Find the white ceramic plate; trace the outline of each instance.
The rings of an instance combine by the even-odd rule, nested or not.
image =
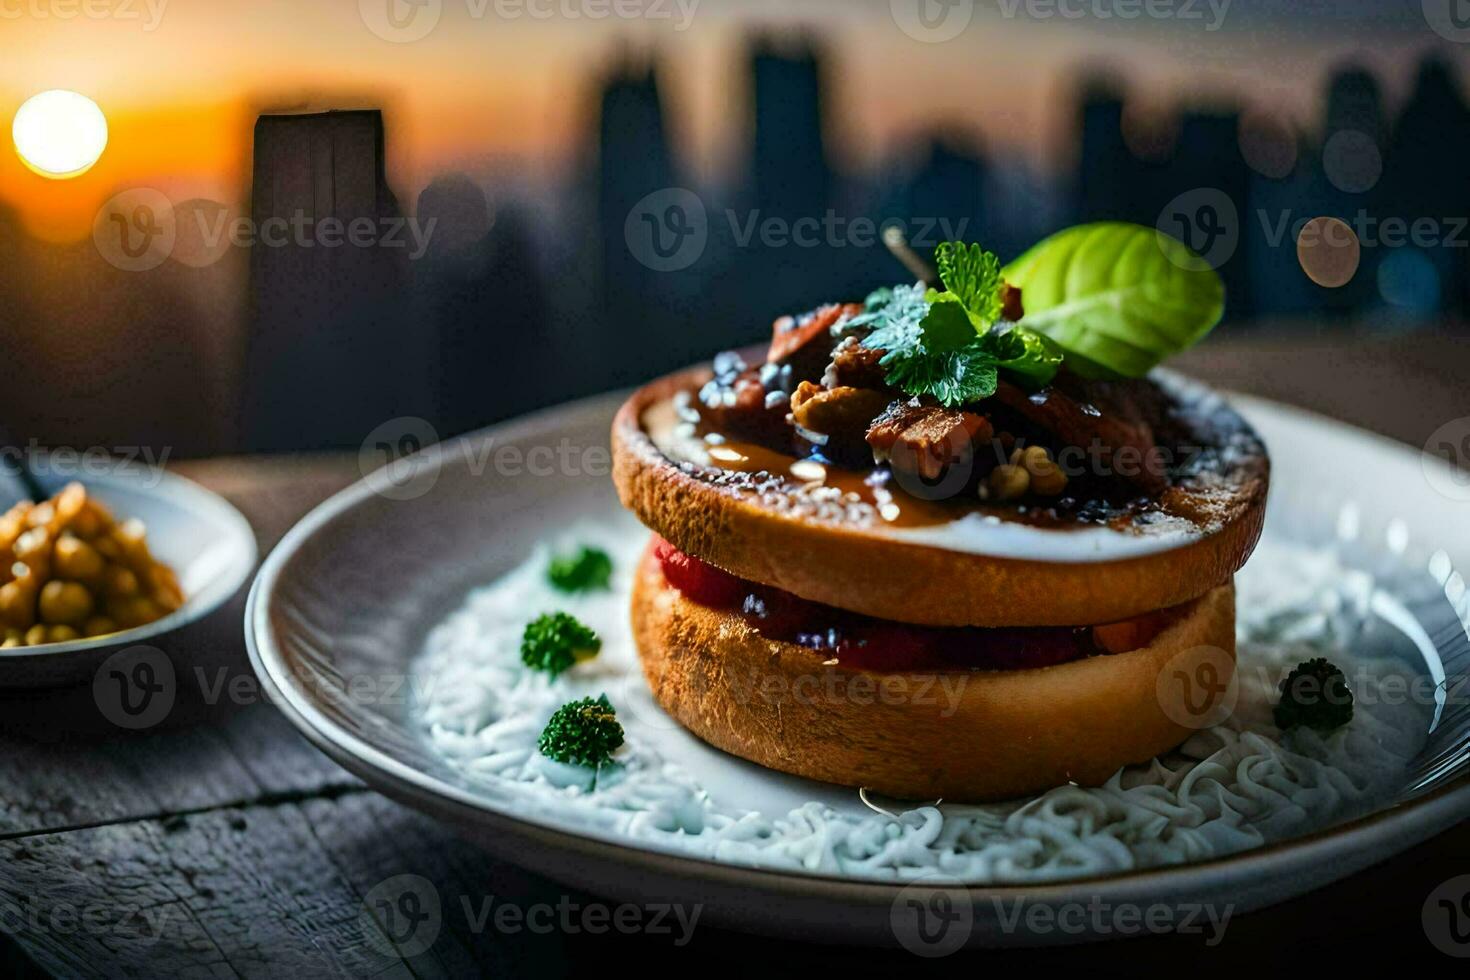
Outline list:
[[[524,798],[466,777],[429,748],[404,696],[388,697],[389,689],[408,691],[427,632],[472,591],[523,562],[540,542],[575,523],[625,520],[606,474],[607,431],[620,397],[610,396],[554,409],[431,449],[328,500],[293,529],[263,565],[247,603],[246,636],[254,666],[283,713],[326,753],[388,795],[448,820],[506,859],[622,901],[695,901],[724,923],[808,939],[905,944],[904,913],[913,903],[958,902],[965,909],[962,941],[979,945],[1076,941],[1087,932],[1052,930],[1040,935],[1006,926],[1003,913],[1021,903],[1054,907],[1098,901],[1139,906],[1212,902],[1243,911],[1320,887],[1426,838],[1470,814],[1470,740],[1465,705],[1448,706],[1383,809],[1332,828],[1210,861],[1090,879],[1015,886],[931,887],[915,896],[914,885],[756,868],[699,857],[526,806]],[[1398,445],[1298,410],[1243,397],[1235,402],[1265,437],[1274,460],[1270,529],[1302,541],[1338,540],[1351,560],[1406,582],[1396,625],[1424,654],[1423,672],[1463,673],[1470,664],[1465,587],[1455,570],[1470,559],[1470,536],[1460,520],[1464,504],[1435,488],[1448,473]],[[725,757],[676,730],[674,755],[707,786],[740,786],[742,805],[778,809],[804,799],[831,800],[835,791]]]
[[[254,534],[245,518],[225,500],[193,482],[155,467],[140,465],[114,465],[102,471],[77,474],[89,493],[108,507],[119,519],[136,517],[145,523],[150,551],[177,572],[186,600],[183,606],[151,624],[106,636],[63,643],[0,650],[0,687],[56,686],[91,679],[101,661],[117,650],[153,641],[205,618],[239,592],[255,566],[258,555]],[[49,474],[43,468],[39,478],[45,490],[53,494],[73,477]]]

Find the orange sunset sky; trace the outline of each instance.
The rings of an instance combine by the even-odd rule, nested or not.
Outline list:
[[[21,165],[8,141],[0,156],[0,202],[18,211],[31,233],[58,241],[84,236],[98,204],[123,187],[146,184],[176,195],[240,202],[248,170],[252,119],[258,111],[379,106],[387,110],[390,178],[407,204],[437,172],[460,169],[490,183],[501,172],[555,173],[570,160],[590,122],[596,74],[623,47],[655,52],[663,69],[670,125],[681,159],[698,180],[719,177],[741,142],[746,111],[739,73],[749,32],[759,26],[810,26],[823,37],[830,67],[832,136],[839,166],[858,168],[874,163],[923,126],[953,122],[978,128],[991,152],[1016,154],[1039,168],[1064,165],[1072,83],[1083,66],[1101,63],[1118,69],[1141,105],[1160,108],[1233,94],[1308,126],[1319,110],[1327,70],[1350,57],[1380,73],[1392,105],[1411,80],[1417,55],[1433,47],[1465,66],[1465,45],[1448,45],[1419,23],[1385,25],[1282,14],[1283,4],[1237,2],[1218,31],[1179,22],[1128,22],[1007,16],[997,2],[979,2],[968,30],[953,41],[926,45],[897,30],[887,0],[697,0],[688,24],[670,2],[670,19],[507,18],[472,0],[442,0],[442,19],[425,39],[400,45],[380,39],[367,28],[356,0],[0,0],[0,117],[7,125],[24,99],[49,87],[75,89],[98,101],[110,121],[109,147],[91,172],[70,181],[46,181]]]

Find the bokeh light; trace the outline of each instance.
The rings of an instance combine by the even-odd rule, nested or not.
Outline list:
[[[1337,217],[1315,217],[1305,223],[1297,237],[1297,256],[1303,271],[1317,285],[1329,288],[1336,288],[1344,285],[1352,279],[1359,265],[1361,249],[1358,237],[1350,226]]]

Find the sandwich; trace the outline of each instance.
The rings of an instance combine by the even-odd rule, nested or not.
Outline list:
[[[718,748],[768,768],[905,799],[1000,801],[1069,782],[1090,786],[1178,746],[1225,696],[1234,666],[1234,576],[1261,534],[1269,472],[1268,454],[1256,433],[1220,396],[1157,365],[1202,338],[1223,315],[1220,277],[1184,245],[1150,228],[1109,221],[1060,231],[1007,265],[977,245],[940,244],[933,279],[879,289],[858,303],[833,303],[774,321],[770,343],[653,381],[629,397],[613,421],[614,480],[622,502],[653,532],[636,574],[630,617],[644,673],[659,704],[688,731]]]

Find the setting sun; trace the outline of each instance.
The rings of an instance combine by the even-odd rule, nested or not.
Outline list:
[[[78,176],[91,168],[103,152],[108,140],[107,122],[99,106],[88,97],[68,90],[48,90],[27,100],[16,113],[12,128],[14,144],[21,160],[36,173],[48,178],[63,179]]]

